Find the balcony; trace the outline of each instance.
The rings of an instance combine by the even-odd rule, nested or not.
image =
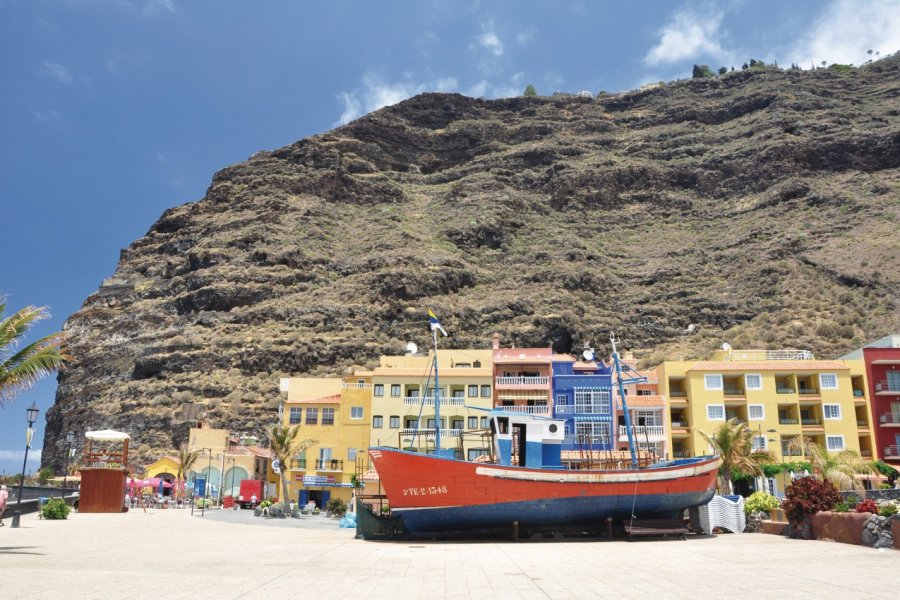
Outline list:
[[[883,380],[875,383],[875,389],[876,395],[900,395],[900,382]]]
[[[723,391],[725,397],[731,396],[734,397],[744,397],[746,392],[742,389],[736,388],[725,388]]]
[[[798,393],[802,396],[819,396],[819,390],[815,388],[806,388],[800,387]]]
[[[333,459],[320,459],[316,461],[316,471],[334,471],[338,472],[343,471],[343,460]]]
[[[590,448],[603,447],[608,447],[610,442],[608,436],[600,435],[574,434],[569,434],[564,437],[562,446],[566,449]]]
[[[900,459],[900,445],[890,445],[883,448],[884,452],[884,456],[887,458],[896,459]]]
[[[779,394],[794,394],[796,393],[796,389],[791,387],[777,387],[776,389],[776,393]]]
[[[798,448],[789,448],[786,446],[782,446],[782,455],[786,457],[791,456],[789,457],[798,456],[802,456],[802,451]]]
[[[626,398],[629,409],[640,407],[661,407],[665,406],[665,400],[664,396],[653,394],[646,395],[630,395]],[[617,399],[617,408],[621,410],[623,407],[621,399]]]
[[[868,429],[868,424],[867,420],[863,420],[857,419],[857,425],[858,429]]]
[[[814,360],[814,356],[812,352],[807,350],[796,350],[792,349],[776,350],[742,350],[738,349],[729,351],[727,360],[734,361],[786,361],[809,360]]]
[[[779,418],[779,424],[784,425],[796,425],[800,423],[800,420],[795,418]]]
[[[411,438],[415,436],[420,437],[434,437],[437,429],[431,428],[414,429],[412,428],[400,429],[399,433],[402,438]],[[441,428],[441,438],[458,438],[462,433],[463,429],[457,429]]]
[[[900,414],[892,413],[884,413],[879,416],[879,423],[884,426],[891,427],[900,427]]]
[[[536,415],[550,415],[550,409],[549,405],[501,405],[494,408],[507,412]],[[559,407],[562,408],[569,408],[574,409],[574,406]],[[574,411],[566,414],[575,414]]]
[[[649,442],[664,441],[666,439],[664,426],[632,426],[633,436],[639,441],[651,441]],[[619,426],[618,431],[619,441],[627,441],[627,427],[623,426]]]
[[[682,429],[690,427],[687,421],[683,421],[673,420],[671,423],[671,427],[674,429],[679,428],[677,429]]]
[[[807,428],[822,428],[822,420],[817,418],[805,418],[801,419],[801,423],[802,427]]]
[[[545,376],[531,377],[505,376],[503,377],[496,377],[495,382],[495,387],[499,388],[514,389],[545,389],[549,386],[550,378]]]
[[[434,396],[421,397],[419,396],[404,397],[404,406],[416,406],[423,404],[426,406],[435,406],[435,400]],[[437,396],[441,406],[450,405],[461,406],[465,404],[465,398],[461,397],[455,397]]]
[[[341,386],[344,389],[371,389],[373,384],[369,383],[348,382],[343,382]]]
[[[292,459],[290,462],[290,470],[306,470],[307,465],[307,461],[304,459]]]
[[[669,395],[670,397],[675,398],[686,398],[687,396],[687,392],[679,390],[670,390]]]

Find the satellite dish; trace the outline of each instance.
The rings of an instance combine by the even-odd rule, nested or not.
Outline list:
[[[408,342],[406,345],[406,351],[411,354],[414,355],[417,353],[418,349],[417,345],[413,342]]]
[[[728,352],[731,351],[732,347],[731,346],[729,343],[725,342],[726,343],[723,343],[721,347],[724,351]]]
[[[587,361],[589,362],[594,360],[594,353],[593,349],[585,349],[582,354],[583,358]]]

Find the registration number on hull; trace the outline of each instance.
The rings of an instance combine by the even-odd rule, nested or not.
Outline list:
[[[416,487],[404,488],[402,491],[404,496],[420,496],[433,495],[448,494],[447,486],[429,486],[427,487]]]

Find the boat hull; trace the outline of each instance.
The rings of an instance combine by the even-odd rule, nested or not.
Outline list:
[[[372,448],[370,453],[393,512],[402,515],[405,527],[414,534],[427,535],[477,530],[508,529],[515,521],[521,527],[584,526],[601,527],[607,518],[617,519],[674,516],[684,509],[705,504],[714,496],[719,458],[712,457],[673,462],[662,467],[617,471],[575,471],[556,469],[535,469],[468,462],[385,448]]]

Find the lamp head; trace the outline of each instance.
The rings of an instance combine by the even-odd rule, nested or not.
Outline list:
[[[70,431],[66,433],[66,441],[68,444],[72,444],[75,440],[75,436],[74,432]]]
[[[29,428],[35,423],[39,410],[34,402],[31,407],[26,410],[26,415]]]

